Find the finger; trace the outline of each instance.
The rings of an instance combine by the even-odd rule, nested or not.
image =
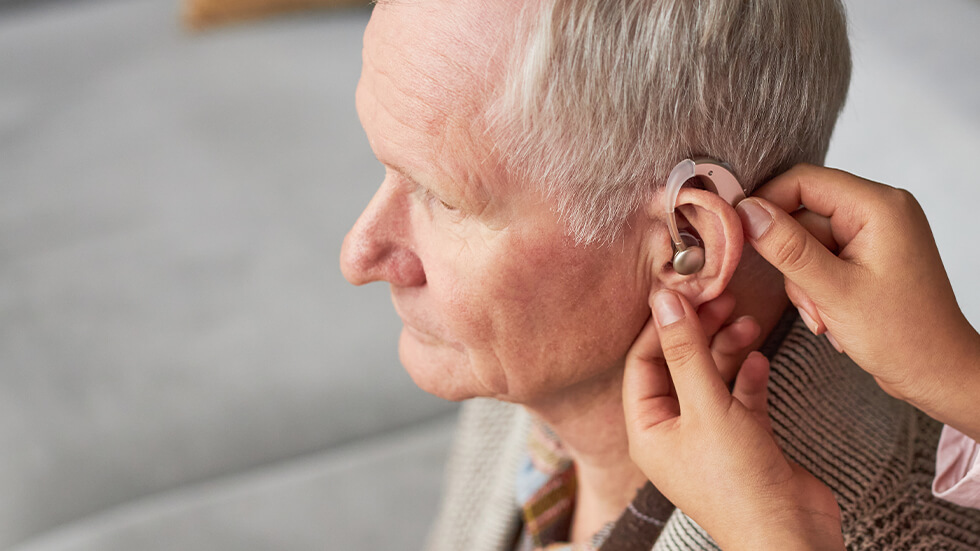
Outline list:
[[[840,247],[833,232],[832,224],[830,219],[812,211],[805,209],[800,209],[792,213],[793,218],[821,243],[822,245],[835,254],[839,251]]]
[[[757,321],[752,316],[743,316],[721,330],[712,339],[710,345],[711,353],[722,379],[727,383],[732,381],[746,357],[752,349],[752,345],[761,333],[761,329]]]
[[[680,413],[678,403],[671,391],[672,386],[667,368],[660,354],[660,344],[655,320],[651,317],[627,354],[623,382],[623,402],[628,431],[632,439],[637,433],[646,431],[669,419],[676,417]]]
[[[739,203],[737,207],[745,232],[752,246],[771,264],[802,289],[816,302],[833,301],[840,293],[841,282],[849,280],[840,277],[849,265],[835,256],[791,216],[774,205],[758,198],[748,198]]]
[[[842,239],[837,241],[842,247],[852,239],[868,221],[873,213],[871,206],[880,203],[882,195],[893,188],[842,171],[811,165],[801,164],[774,178],[753,192],[754,196],[768,200],[786,212],[793,212],[801,205],[806,209],[831,219],[836,231]]]
[[[771,426],[768,415],[768,382],[770,369],[768,359],[759,352],[753,352],[746,359],[738,373],[732,395],[736,399],[752,413],[771,432]]]
[[[820,335],[826,331],[827,327],[816,305],[812,300],[800,286],[787,279],[784,285],[787,295],[794,306],[798,308],[801,318],[812,333],[816,335]]]
[[[732,393],[733,397],[737,398],[749,411],[765,411],[767,407],[766,399],[769,370],[769,363],[767,358],[757,351],[750,354],[743,364],[738,374]]]
[[[668,367],[682,415],[688,412],[709,414],[727,406],[730,401],[730,395],[718,372],[696,314],[686,298],[672,291],[662,290],[655,294],[652,302],[663,355]]]
[[[734,294],[727,290],[716,298],[701,305],[696,312],[700,320],[703,332],[709,338],[715,335],[722,327],[734,310],[736,302]]]

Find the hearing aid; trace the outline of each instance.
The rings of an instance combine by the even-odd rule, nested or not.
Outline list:
[[[717,194],[733,206],[745,198],[745,192],[728,164],[705,156],[692,159],[686,159],[677,164],[669,175],[664,195],[664,205],[667,212],[668,229],[672,243],[673,251],[672,264],[675,271],[682,275],[691,275],[701,270],[705,261],[705,252],[699,240],[690,232],[678,230],[675,210],[679,193],[685,182],[697,177],[707,190]]]

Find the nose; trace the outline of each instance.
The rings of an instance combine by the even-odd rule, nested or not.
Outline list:
[[[425,273],[420,259],[413,250],[412,235],[408,195],[385,181],[381,186],[345,238],[342,246],[341,257],[341,269],[345,278],[355,286],[377,281],[387,281],[393,285],[405,287],[423,285],[426,281]]]

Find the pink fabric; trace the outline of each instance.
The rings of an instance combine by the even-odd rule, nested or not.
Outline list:
[[[980,444],[950,426],[944,426],[937,450],[936,473],[932,489],[934,496],[961,506],[980,509]]]

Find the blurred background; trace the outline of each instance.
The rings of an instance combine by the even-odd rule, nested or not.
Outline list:
[[[383,284],[353,289],[341,277],[337,261],[342,237],[367,203],[382,176],[357,122],[353,100],[360,62],[360,39],[371,10],[366,6],[299,10],[312,4],[338,4],[337,0],[158,0],[0,0],[0,549],[23,551],[419,549],[434,513],[456,407],[417,390],[396,359],[399,324]],[[980,326],[980,207],[980,58],[980,3],[975,0],[853,0],[849,3],[855,66],[850,98],[827,163],[914,192],[927,212],[961,305],[975,327]]]

